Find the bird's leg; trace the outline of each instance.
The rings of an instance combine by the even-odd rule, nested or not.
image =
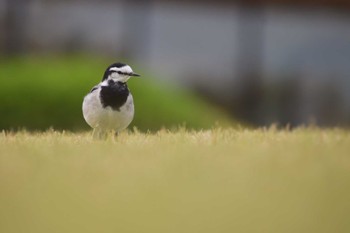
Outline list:
[[[95,140],[100,138],[100,130],[96,128],[93,129],[93,135],[92,133],[93,139],[95,139]]]
[[[98,128],[95,128],[93,131],[93,138],[99,140],[103,140],[107,138],[107,133],[104,131]]]
[[[113,136],[114,141],[117,141],[119,134],[119,132],[117,131],[114,132],[114,138]]]

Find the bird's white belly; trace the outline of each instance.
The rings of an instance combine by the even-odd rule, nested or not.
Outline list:
[[[108,106],[104,108],[101,103],[97,91],[96,92],[91,93],[84,98],[83,107],[83,114],[86,121],[91,127],[103,130],[111,130],[120,131],[126,128],[131,122],[133,120],[134,112],[133,98],[130,93],[124,105],[120,107],[119,111],[115,110]]]

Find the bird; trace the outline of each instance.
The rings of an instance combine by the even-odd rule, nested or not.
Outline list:
[[[132,68],[128,65],[120,62],[116,62],[107,67],[99,84],[93,87],[89,93],[84,97],[82,107],[83,116],[88,125],[93,129],[93,138],[105,138],[110,131],[114,131],[117,136],[121,131],[127,128],[132,121],[134,116],[134,104],[133,97],[127,86],[127,81],[132,77],[140,77],[140,75],[133,72]]]

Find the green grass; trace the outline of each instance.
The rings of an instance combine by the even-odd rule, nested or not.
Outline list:
[[[111,59],[97,59],[85,56],[68,56],[64,57],[24,57],[7,60],[0,60],[0,129],[12,129],[17,130],[23,128],[30,130],[45,130],[49,128],[79,131],[89,129],[82,116],[81,106],[84,97],[91,89],[95,85],[99,83],[106,67],[115,60]],[[142,78],[132,79],[128,82],[129,87],[133,94],[135,102],[135,117],[133,124],[142,131],[157,130],[163,127],[170,128],[182,124],[194,129],[209,128],[217,122],[224,125],[231,124],[231,120],[222,111],[209,105],[196,96],[185,90],[180,89],[172,85],[156,81],[151,73],[136,65],[133,65],[134,70],[142,74]]]
[[[270,129],[247,130],[242,128],[234,129],[215,129],[204,131],[187,131],[182,129],[172,132],[165,130],[147,134],[136,131],[123,133],[115,140],[93,141],[88,133],[77,134],[51,131],[39,134],[24,133],[0,133],[0,232],[8,233],[29,232],[37,233],[119,232],[202,232],[294,232],[303,233],[318,232],[350,232],[350,132],[338,129],[324,130],[307,128],[290,131]]]

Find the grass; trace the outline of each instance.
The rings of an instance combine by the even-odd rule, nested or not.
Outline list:
[[[84,133],[79,134],[50,131],[43,133],[33,133],[21,132],[0,134],[0,232],[8,233],[27,232],[85,232],[202,232],[346,232],[350,232],[350,132],[338,129],[322,130],[314,128],[297,129],[292,131],[269,129],[248,130],[243,128],[233,129],[215,129],[202,131],[189,131],[181,129],[172,132],[164,130],[146,134],[136,130],[122,133],[116,140],[93,141],[90,134]]]

